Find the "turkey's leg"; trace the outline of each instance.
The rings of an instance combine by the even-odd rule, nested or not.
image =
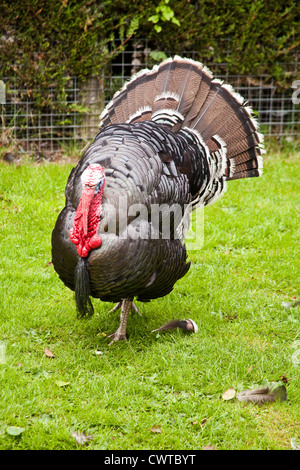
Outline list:
[[[120,324],[116,332],[111,335],[107,337],[112,338],[111,345],[114,341],[118,341],[126,339],[126,330],[127,322],[130,311],[132,307],[133,301],[132,299],[124,299],[122,300],[121,309],[121,313]]]
[[[123,301],[119,302],[108,312],[111,313],[112,313],[118,310],[122,307],[122,302]],[[133,300],[132,302],[131,309],[136,313],[138,313],[141,317],[142,315],[139,311],[134,302]],[[122,310],[121,312],[121,316],[122,316]],[[119,318],[121,319],[121,317]]]

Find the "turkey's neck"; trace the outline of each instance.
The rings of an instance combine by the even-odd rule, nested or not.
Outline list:
[[[78,254],[82,257],[87,257],[91,250],[100,247],[102,241],[98,234],[98,230],[100,221],[102,196],[104,188],[103,186],[97,194],[92,193],[89,189],[88,191],[83,190],[81,199],[75,215],[73,226],[69,233],[71,241],[76,245]]]

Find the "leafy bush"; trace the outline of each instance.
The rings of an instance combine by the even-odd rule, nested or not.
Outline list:
[[[124,0],[51,0],[3,0],[1,8],[2,35],[0,41],[0,58],[2,77],[15,75],[15,85],[29,93],[36,89],[34,99],[39,107],[52,102],[48,91],[50,86],[55,86],[63,98],[67,76],[74,75],[83,80],[89,76],[99,74],[102,68],[128,44],[131,39],[148,38],[152,49],[160,53],[157,57],[164,57],[165,53],[194,50],[197,58],[207,63],[225,64],[229,73],[264,74],[275,79],[280,86],[289,85],[294,72],[287,71],[284,62],[293,58],[297,47],[300,43],[296,0],[288,0],[284,2],[256,0],[225,0],[218,2],[211,0],[194,1],[190,0],[146,0],[129,3]],[[120,40],[121,45],[116,46],[115,39]]]

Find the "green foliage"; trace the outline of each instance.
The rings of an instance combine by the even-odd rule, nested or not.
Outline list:
[[[175,17],[174,12],[168,4],[170,0],[161,0],[159,4],[155,9],[156,13],[156,14],[148,18],[148,21],[150,21],[154,23],[154,28],[157,33],[161,32],[163,28],[159,23],[162,22],[170,21],[178,26],[180,26],[180,24],[179,20]]]
[[[194,51],[194,57],[208,64],[213,63],[220,63],[219,70],[224,72],[224,63],[229,74],[265,75],[266,82],[273,78],[280,87],[291,86],[292,79],[296,77],[296,71],[288,68],[286,63],[294,60],[296,51],[300,44],[299,13],[299,6],[297,0],[289,0],[285,2],[256,0],[223,0],[219,2],[211,0],[201,0],[197,2],[176,1],[171,4],[174,14],[180,23],[180,28],[168,22],[163,23],[163,30],[158,34],[152,29],[148,33],[155,41],[158,50],[180,54],[184,51]]]
[[[49,89],[57,89],[60,100],[64,98],[65,83],[71,75],[83,80],[92,75],[100,74],[106,64],[134,39],[147,38],[152,51],[160,54],[159,59],[175,53],[186,53],[192,50],[195,58],[207,63],[220,63],[220,72],[225,62],[228,72],[249,75],[266,75],[266,80],[272,78],[281,86],[289,86],[296,73],[283,63],[292,60],[299,43],[298,0],[287,0],[283,3],[276,0],[223,0],[219,2],[212,0],[189,1],[183,0],[139,0],[129,3],[124,0],[51,0],[2,0],[1,5],[1,33],[0,48],[1,78],[14,76],[14,86],[31,96],[39,108],[56,105]]]

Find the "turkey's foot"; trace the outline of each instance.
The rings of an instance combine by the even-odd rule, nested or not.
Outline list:
[[[126,332],[125,335],[122,331],[118,331],[121,329],[119,327],[116,332],[108,336],[108,338],[112,338],[112,340],[109,344],[109,346],[115,342],[125,340],[127,341]]]
[[[121,305],[121,309],[120,324],[116,332],[108,337],[113,339],[109,345],[116,341],[120,341],[126,339],[126,329],[128,317],[133,303],[133,299],[123,299]]]

